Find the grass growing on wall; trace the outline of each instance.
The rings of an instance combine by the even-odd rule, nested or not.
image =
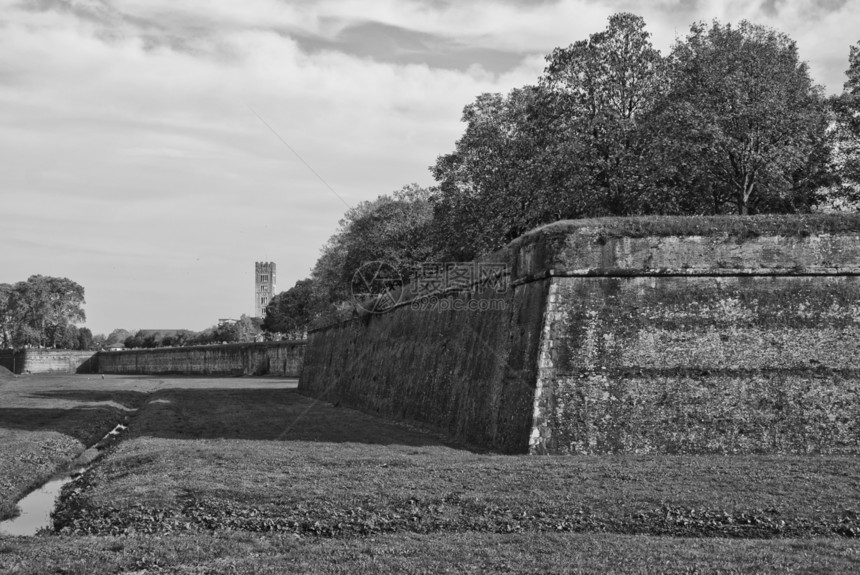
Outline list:
[[[605,238],[633,238],[679,236],[706,236],[725,235],[741,240],[765,236],[806,237],[815,234],[860,234],[860,214],[803,214],[786,216],[780,215],[731,216],[645,216],[621,218],[612,217],[562,221],[542,226],[522,236],[529,241],[537,237],[549,235],[563,235],[579,231],[589,231]]]

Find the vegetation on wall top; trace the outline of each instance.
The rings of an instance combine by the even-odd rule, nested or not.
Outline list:
[[[762,236],[803,237],[820,234],[860,234],[860,214],[829,214],[812,213],[793,215],[768,214],[749,216],[728,215],[720,216],[639,216],[622,218],[608,217],[560,221],[537,228],[523,236],[553,232],[566,232],[586,228],[595,228],[603,237],[630,238],[679,236],[712,236],[725,235],[738,238],[748,238]]]

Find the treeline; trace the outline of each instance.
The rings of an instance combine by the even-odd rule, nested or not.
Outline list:
[[[245,343],[263,340],[272,337],[264,333],[261,326],[262,320],[258,318],[252,318],[243,314],[237,321],[223,321],[218,324],[197,332],[190,330],[137,330],[133,332],[123,329],[116,329],[107,336],[95,336],[103,339],[101,347],[106,348],[118,343],[129,349],[142,348],[175,347],[229,343]]]
[[[275,298],[266,311],[265,329],[299,334],[313,321],[348,305],[352,276],[365,261],[384,261],[400,270],[404,278],[421,261],[466,261],[499,248],[530,229],[556,220],[587,217],[662,214],[687,215],[782,213],[856,209],[860,203],[860,43],[850,48],[848,76],[842,95],[827,97],[813,82],[793,40],[783,33],[753,24],[695,23],[665,56],[652,46],[643,18],[625,12],[611,17],[605,30],[548,54],[545,71],[535,84],[515,89],[508,94],[482,94],[463,109],[464,132],[450,153],[439,156],[430,169],[438,185],[428,189],[411,186],[350,209],[325,247],[310,277]]]
[[[271,334],[263,334],[262,320],[242,315],[238,320],[225,321],[199,332],[188,330],[138,330],[133,333],[123,329],[116,329],[107,336],[101,334],[93,335],[90,329],[74,325],[85,321],[85,289],[68,278],[34,275],[24,281],[13,284],[0,284],[0,349],[35,347],[98,351],[119,343],[128,348],[148,348],[258,341],[271,338]]]
[[[85,301],[85,289],[70,279],[47,276],[33,275],[25,281],[9,284],[0,284],[0,348],[20,348],[28,346],[54,347],[69,349],[90,349],[93,344],[93,336],[89,328],[78,328],[75,324],[86,320],[83,308]]]

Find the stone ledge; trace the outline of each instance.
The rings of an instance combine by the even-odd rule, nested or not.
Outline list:
[[[860,215],[833,216],[692,217],[612,218],[564,221],[539,228],[512,242],[505,250],[511,271],[511,280],[515,284],[556,276],[768,275],[860,275]]]

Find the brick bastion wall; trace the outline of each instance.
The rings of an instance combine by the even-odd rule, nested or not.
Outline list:
[[[479,263],[504,263],[504,290],[492,282],[477,282],[469,288],[428,292],[413,284],[395,295],[396,305],[382,313],[372,313],[310,332],[299,390],[305,394],[439,430],[458,440],[507,453],[591,454],[628,453],[859,453],[860,443],[860,217],[856,216],[744,217],[599,219],[561,222],[532,231]]]
[[[306,341],[283,341],[277,342],[224,344],[212,346],[195,346],[171,348],[140,349],[98,353],[98,372],[109,374],[136,374],[235,375],[274,375],[297,378],[301,374]]]
[[[49,349],[0,350],[0,365],[16,373],[95,373],[116,374],[255,375],[275,375],[297,378],[301,374],[305,341],[273,342],[129,350],[112,352],[77,351]]]

